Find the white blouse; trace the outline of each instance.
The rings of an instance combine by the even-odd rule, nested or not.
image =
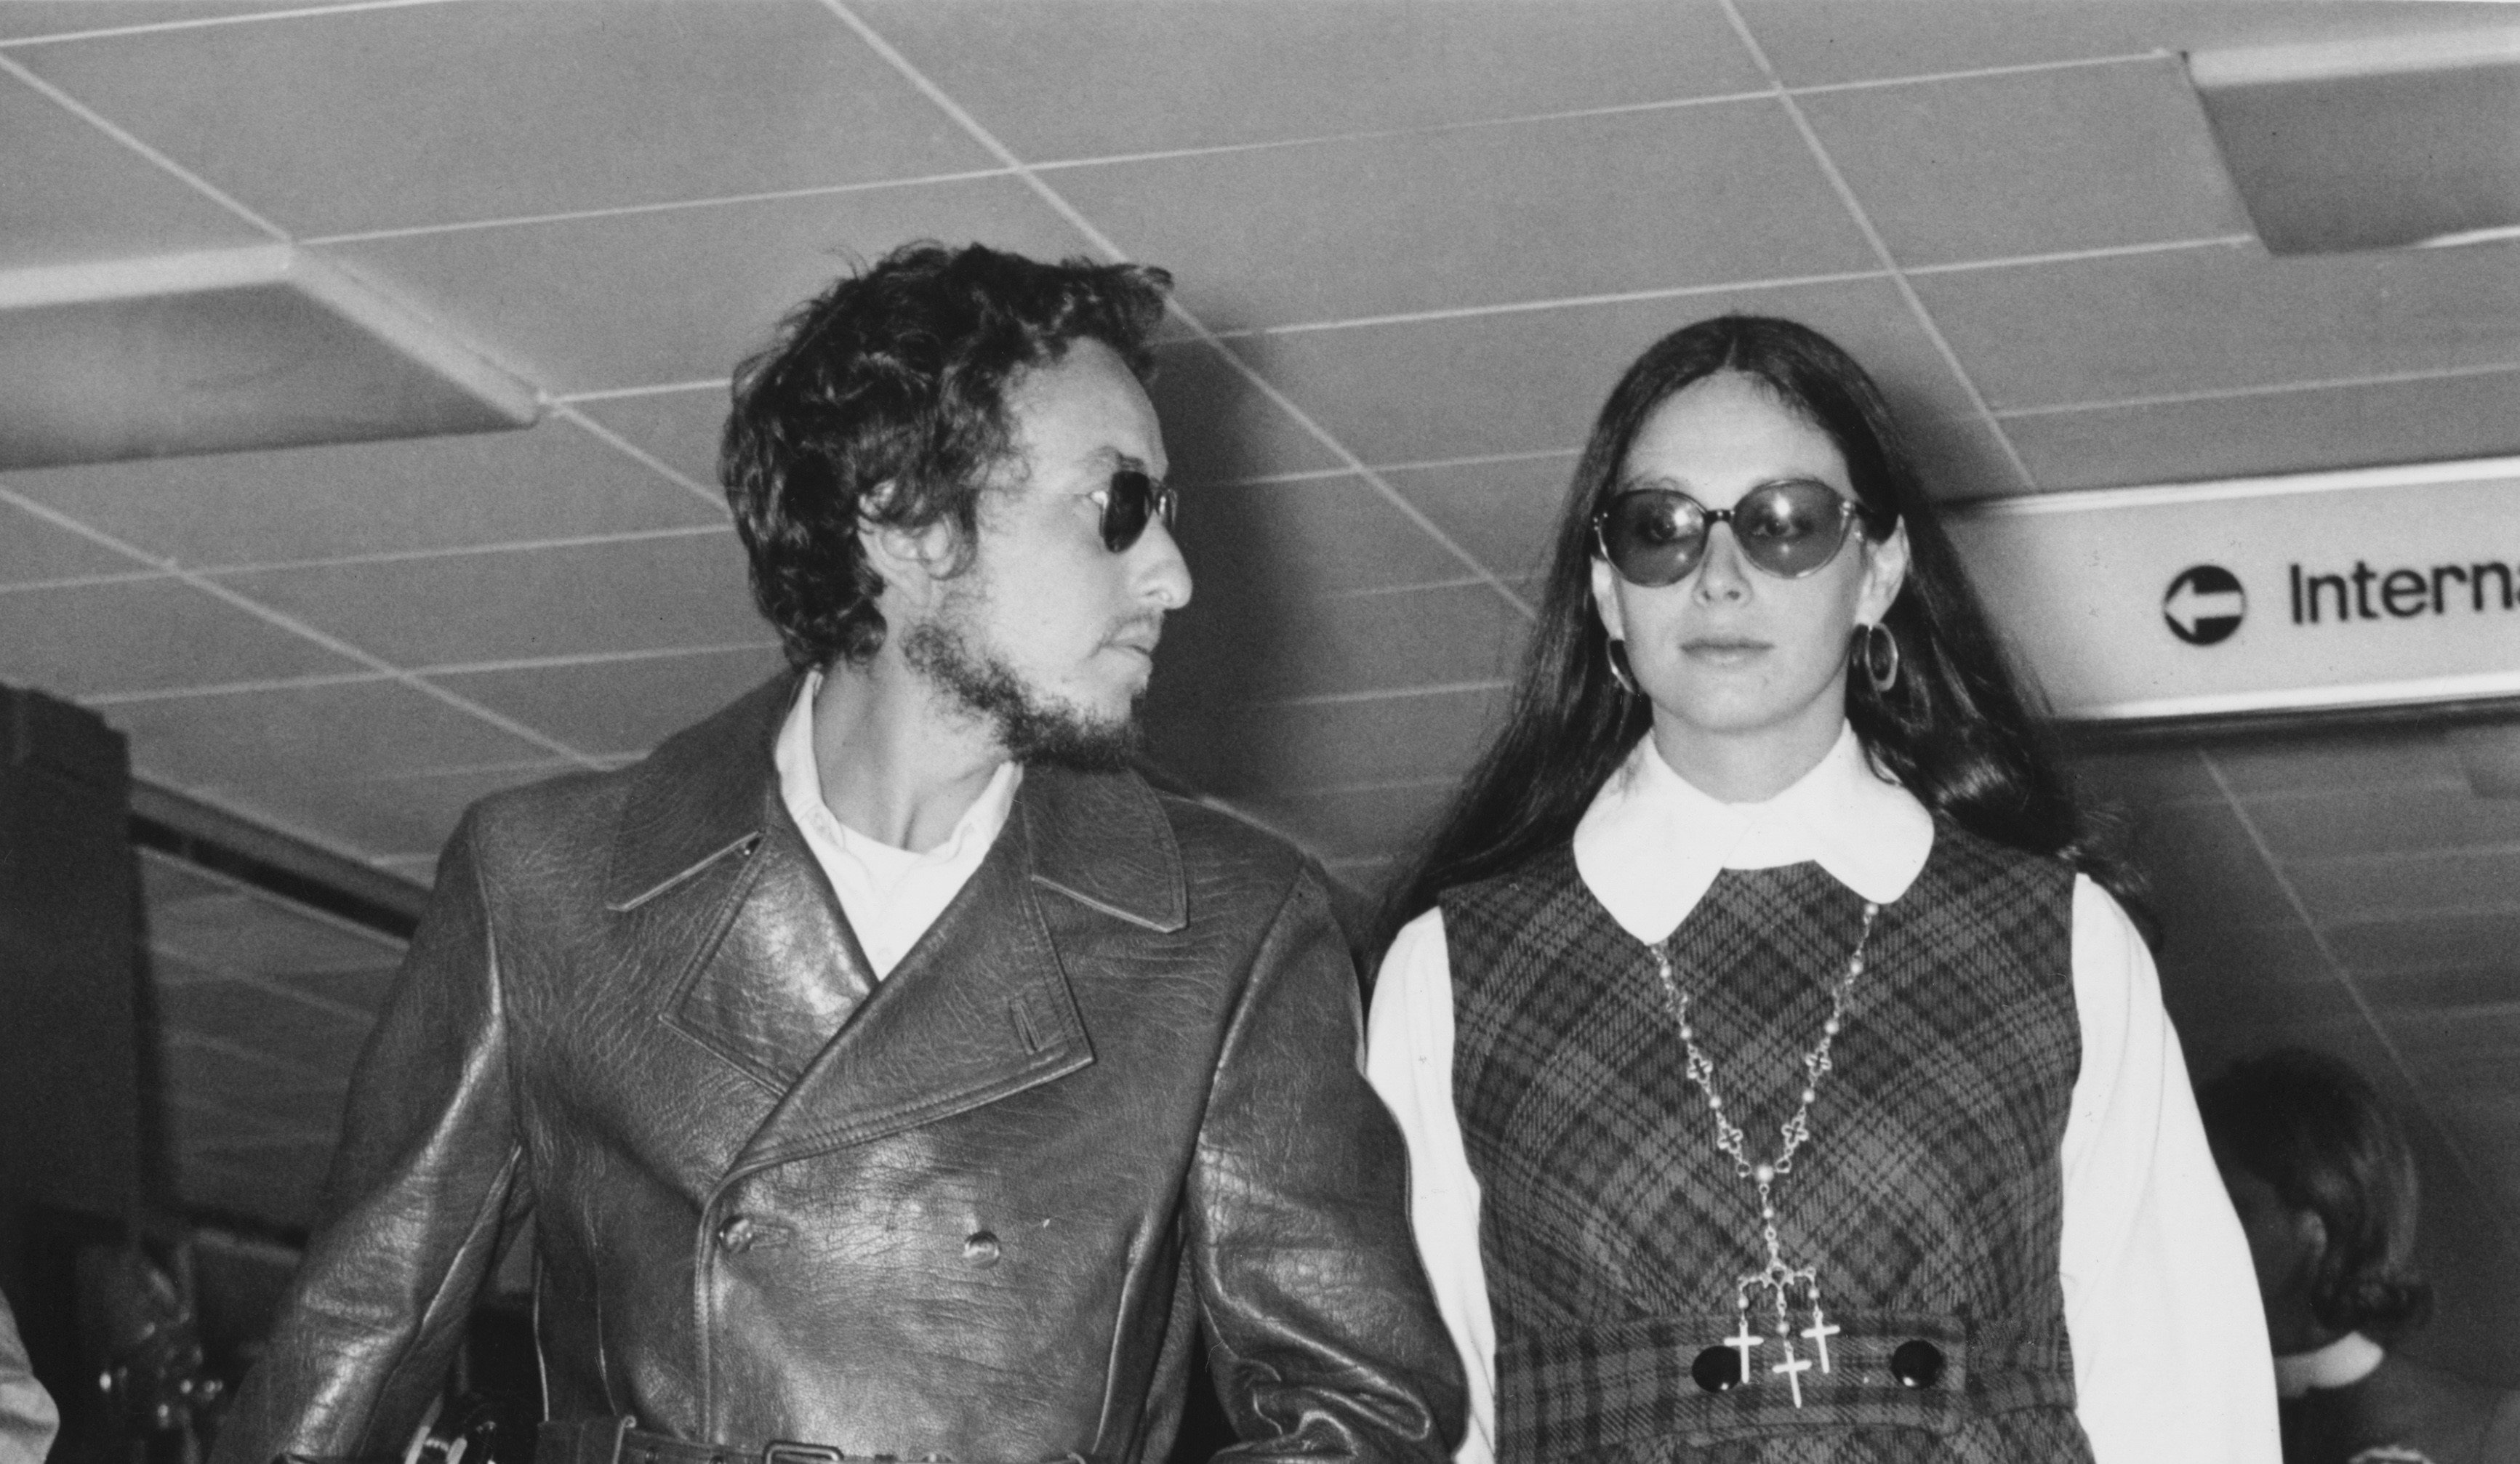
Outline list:
[[[2078,1394],[2077,1411],[2099,1464],[2277,1463],[2279,1447],[2273,1369],[2247,1245],[2212,1161],[2149,953],[2115,901],[2086,877],[2073,886],[2072,977],[2081,1035],[2081,1065],[2061,1144],[2063,1211],[2059,1265]],[[1666,939],[1726,868],[1760,869],[1812,861],[1868,902],[1895,902],[1922,870],[1935,836],[1931,817],[1910,793],[1874,773],[1850,729],[1816,769],[1764,804],[1722,804],[1673,772],[1645,737],[1596,798],[1572,837],[1578,875],[1619,925],[1642,943]],[[1466,1155],[1453,1093],[1454,994],[1440,910],[1428,910],[1402,929],[1382,965],[1369,1023],[1368,1076],[1403,1129],[1412,1161],[1413,1226],[1442,1312],[1468,1374],[1471,1419],[1457,1464],[1490,1464],[1495,1437],[1494,1324],[1479,1247],[1480,1188]]]

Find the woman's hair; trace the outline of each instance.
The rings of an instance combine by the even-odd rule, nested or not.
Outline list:
[[[1586,807],[1652,720],[1649,701],[1624,693],[1607,671],[1604,631],[1591,600],[1592,517],[1616,492],[1627,452],[1655,408],[1691,384],[1724,372],[1762,382],[1781,404],[1827,435],[1844,459],[1856,496],[1885,537],[1893,520],[1905,523],[1911,557],[1904,587],[1882,621],[1899,643],[1902,670],[1886,696],[1851,666],[1846,715],[1872,759],[1935,813],[1994,842],[2064,860],[2116,885],[2118,873],[2089,846],[2069,791],[1907,457],[1879,389],[1859,364],[1818,332],[1782,319],[1728,315],[1690,325],[1657,341],[1628,369],[1599,411],[1561,509],[1538,619],[1502,731],[1487,748],[1389,906],[1393,925],[1432,906],[1443,889],[1503,872],[1570,837]]]
[[[1171,276],[1157,268],[1076,260],[1047,264],[974,244],[956,249],[923,243],[903,245],[864,272],[842,278],[784,321],[773,343],[738,367],[720,459],[721,476],[749,562],[754,600],[781,637],[788,661],[801,668],[870,657],[882,643],[886,623],[876,601],[883,586],[857,538],[864,524],[916,530],[951,519],[967,562],[985,474],[1012,451],[1007,398],[1023,371],[1059,360],[1077,339],[1098,339],[1115,350],[1143,381],[1151,374],[1151,333],[1161,318]]]
[[[2271,1186],[2288,1209],[2316,1213],[2325,1229],[2325,1246],[2312,1268],[2309,1299],[2313,1314],[2325,1327],[2388,1338],[2419,1326],[2430,1312],[2431,1289],[2412,1263],[2418,1205],[2417,1174],[2406,1136],[2368,1083],[2344,1061],[2318,1051],[2290,1047],[2234,1063],[2198,1092],[2199,1108],[2218,1164],[2253,1175]]]

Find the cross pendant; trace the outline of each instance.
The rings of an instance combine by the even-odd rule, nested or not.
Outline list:
[[[1793,1405],[1797,1408],[1804,1406],[1800,1385],[1800,1374],[1813,1366],[1811,1359],[1795,1357],[1790,1339],[1784,1341],[1786,1353],[1785,1360],[1772,1365],[1771,1372],[1785,1374],[1789,1385]]]
[[[1751,1376],[1751,1350],[1762,1344],[1765,1340],[1754,1333],[1749,1326],[1746,1311],[1740,1315],[1738,1332],[1725,1340],[1727,1344],[1736,1351],[1740,1360],[1740,1374],[1744,1382]]]
[[[1800,1335],[1815,1342],[1818,1353],[1820,1369],[1823,1374],[1832,1372],[1826,1339],[1843,1331],[1841,1327],[1827,1321],[1815,1298],[1812,1309],[1813,1325],[1801,1331]]]

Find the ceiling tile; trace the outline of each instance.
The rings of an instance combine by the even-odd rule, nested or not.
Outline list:
[[[1184,341],[1160,347],[1150,396],[1158,411],[1170,463],[1169,481],[1180,486],[1234,482],[1269,474],[1319,470],[1340,465],[1335,455],[1209,344]]]
[[[1912,283],[1965,366],[1996,408],[2116,401],[2148,396],[2520,363],[2520,242],[2462,247],[2272,259],[2254,247],[2214,247],[1918,276]]]
[[[743,557],[733,531],[700,535],[236,573],[222,578],[235,588],[400,665],[422,667],[749,643],[764,634],[748,597]]]
[[[360,1044],[372,1024],[318,1005],[231,979],[188,984],[161,991],[157,1010],[167,1026],[255,1046],[275,1046],[283,1052],[308,1052]]]
[[[309,10],[325,4],[328,0],[14,0],[0,8],[0,38],[15,39],[69,35],[129,26],[210,22],[261,12]]]
[[[992,166],[990,157],[822,7],[794,0],[692,8],[646,0],[598,6],[537,0],[504,5],[385,8],[268,23],[190,28],[44,46],[19,53],[26,65],[298,237],[471,221],[937,174]]]
[[[171,1032],[166,1035],[162,1049],[167,1087],[179,1099],[188,1097],[264,1119],[279,1128],[338,1121],[346,1073],[337,1077],[316,1073],[299,1064],[270,1062],[232,1043]],[[335,1064],[345,1069],[349,1058],[340,1056]]]
[[[1625,0],[1561,7],[1505,3],[1310,5],[1293,12],[1273,0],[1184,7],[1098,1],[1012,6],[877,1],[859,13],[1016,153],[1032,161],[1299,138],[1622,106],[1764,89],[1764,81],[1715,5],[1704,0]],[[1059,57],[1059,84],[1041,85],[1043,57]]]
[[[147,699],[112,705],[102,715],[130,736],[136,774],[190,790],[218,785],[249,796],[256,789],[299,783],[325,783],[409,773],[514,763],[550,756],[548,751],[396,681],[379,680]]]
[[[1048,174],[1050,184],[1135,256],[1175,270],[1184,300],[1211,329],[1224,330],[1612,292],[1867,270],[1875,262],[1780,109],[1758,101],[1095,165]],[[1632,189],[1603,189],[1602,178],[1634,179]]]
[[[719,485],[718,448],[730,408],[730,383],[714,379],[698,387],[576,403],[575,409],[701,485]]]
[[[73,698],[358,671],[358,665],[176,579],[157,579],[0,593],[0,681]]]
[[[2196,4],[2193,0],[2112,0],[2106,4],[2023,6],[2019,0],[1905,0],[1888,6],[1877,0],[1737,0],[1750,29],[1790,86],[1809,86],[1883,77],[2183,51],[2207,46],[2346,40],[2407,32],[2496,28],[2509,24],[2499,6],[2452,3]]]
[[[2066,759],[2075,776],[2084,782],[2087,798],[2116,803],[2131,810],[2173,801],[2220,802],[2225,795],[2196,749],[2186,745],[2162,744],[2138,747],[2076,750]]]
[[[1704,292],[1663,299],[1544,309],[1247,337],[1230,343],[1370,464],[1421,462],[1578,448],[1603,401],[1631,361],[1661,336],[1693,322],[1732,311],[1800,320],[1835,339],[1877,377],[1903,420],[1925,414],[1958,416],[1970,409],[1961,388],[1889,281],[1866,281]]]
[[[2437,730],[2408,729],[2356,730],[2213,747],[2203,753],[2236,792],[2244,796],[2292,791],[2330,792],[2355,788],[2420,788],[2464,792],[2467,784],[2458,760]]]
[[[1414,847],[1461,787],[1459,778],[1448,777],[1424,782],[1286,794],[1246,796],[1241,805],[1275,827],[1301,841],[1319,857],[1328,860],[1385,856]]]
[[[725,514],[565,421],[553,420],[531,430],[100,465],[12,473],[8,486],[136,546],[192,566],[252,564],[350,555],[420,551],[720,524]]]
[[[1377,699],[1256,707],[1172,702],[1150,711],[1148,721],[1155,760],[1197,786],[1226,796],[1347,783],[1400,781],[1466,768],[1481,748],[1507,698],[1502,689],[1441,691]]]
[[[2201,109],[2176,57],[2162,56],[2138,64],[1976,77],[1818,94],[1801,99],[1803,110],[1892,252],[1904,267],[2245,234],[2250,223],[2226,174]]]
[[[2520,454],[2520,369],[2450,377],[2254,393],[2249,395],[2006,417],[2004,426],[2044,489],[2077,489],[2324,470],[2335,468]]]
[[[185,901],[225,897],[237,893],[236,882],[204,871],[190,863],[145,847],[138,850],[144,908],[153,910],[169,907]]]
[[[10,503],[0,502],[0,585],[35,583],[75,577],[145,572],[144,564]],[[33,473],[0,474],[0,491],[26,491]]]
[[[512,370],[556,394],[726,378],[740,360],[769,342],[778,321],[854,265],[911,240],[973,241],[1046,259],[1086,253],[1086,242],[1018,183],[993,178],[396,238],[324,247],[377,286],[431,316]]]
[[[433,679],[462,694],[591,753],[644,753],[667,735],[700,720],[780,671],[785,662],[775,641],[747,648],[618,659],[521,670],[444,675]]]
[[[2327,923],[2323,931],[2338,959],[2359,975],[2366,972],[2384,976],[2394,972],[2498,965],[2520,971],[2520,910],[2469,915],[2431,914],[2403,919]]]
[[[0,75],[0,136],[8,140],[0,155],[0,270],[94,262],[270,242],[266,235],[13,76]]]
[[[1194,595],[1214,595],[1244,604],[1257,597],[1295,600],[1343,592],[1388,588],[1458,578],[1472,572],[1361,477],[1341,476],[1295,481],[1199,488],[1183,495],[1176,536],[1193,575]]]
[[[369,858],[432,851],[443,845],[468,806],[494,792],[574,769],[577,765],[547,762],[533,766],[469,770],[338,781],[315,781],[303,778],[268,779],[247,786],[211,786],[200,790],[202,795],[271,825],[304,830],[331,847]]]
[[[2376,787],[2253,797],[2247,801],[2251,817],[2279,860],[2356,855],[2433,852],[2520,844],[2520,802],[2478,799],[2463,788]]]
[[[2229,808],[2203,804],[2163,804],[2141,810],[2132,831],[2130,854],[2150,881],[2149,897],[2171,919],[2182,911],[2239,924],[2282,925],[2296,918],[2294,908]]]
[[[2509,1005],[2520,1000],[2520,966],[2506,953],[2498,964],[2474,967],[2455,966],[2352,974],[2357,989],[2375,1011],[2384,1014],[2407,1012],[2441,1012]]]
[[[189,902],[166,910],[151,910],[150,946],[155,951],[215,970],[273,976],[290,973],[380,968],[399,961],[403,944],[357,927],[297,912],[282,902],[260,895],[239,894],[224,900]],[[197,1027],[202,1034],[259,1049],[264,1048],[251,1027]],[[285,1055],[302,1055],[302,1050],[284,1045],[273,1049]]]
[[[1927,410],[1910,409],[1900,416],[1901,434],[1923,491],[1939,502],[1953,503],[2021,495],[2034,489],[2007,452],[1998,427],[1979,412],[1957,418]]]
[[[2410,1068],[2421,1075],[2427,1092],[2450,1096],[2464,1092],[2510,1096],[2513,1053],[2520,1050],[2520,1002],[2500,1011],[2472,1011],[2395,1015],[2383,1019],[2383,1025],[2404,1053]],[[2486,1152],[2506,1156],[2509,1150],[2498,1146]],[[2512,1136],[2507,1131],[2495,1136],[2506,1139]]]
[[[1168,621],[1159,657],[1154,706],[1257,702],[1296,697],[1340,696],[1496,680],[1508,673],[1519,653],[1526,623],[1486,583],[1454,584],[1422,589],[1315,598],[1278,595],[1270,584],[1238,585],[1231,595],[1219,587]]]
[[[2322,922],[2350,921],[2365,917],[2498,910],[2520,913],[2520,851],[2463,852],[2436,855],[2359,859],[2297,861],[2286,865],[2287,877]],[[2520,952],[2514,952],[2515,970],[2520,970]]]
[[[1539,575],[1547,571],[1575,459],[1572,451],[1526,459],[1414,468],[1380,468],[1385,480],[1458,543],[1498,573],[1510,577]]]

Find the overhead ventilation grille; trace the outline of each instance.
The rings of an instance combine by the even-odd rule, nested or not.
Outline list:
[[[523,427],[535,421],[541,408],[532,389],[490,365],[430,324],[302,249],[277,244],[106,263],[0,272],[0,469]]]
[[[2278,255],[2477,243],[2520,237],[2520,28],[2336,43],[2194,52],[2187,65],[2231,176],[2268,249]]]

